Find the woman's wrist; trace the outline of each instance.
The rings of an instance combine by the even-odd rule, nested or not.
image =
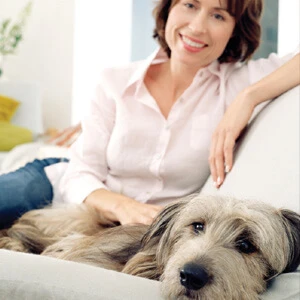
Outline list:
[[[100,213],[104,216],[110,220],[114,222],[119,221],[118,215],[117,213],[121,205],[123,205],[126,200],[130,199],[120,194],[109,191],[101,188],[92,192],[92,193],[88,195],[84,201],[84,203],[93,207]]]
[[[242,91],[239,98],[243,101],[244,105],[246,105],[252,109],[253,109],[261,102],[256,88],[254,85],[248,87]]]

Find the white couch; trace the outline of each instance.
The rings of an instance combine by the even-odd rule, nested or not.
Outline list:
[[[213,186],[212,181],[209,177],[201,192],[207,194],[233,195],[243,199],[259,199],[278,207],[285,207],[300,212],[299,191],[299,87],[297,87],[268,104],[258,116],[254,119],[246,133],[241,139],[238,146],[233,170],[229,173],[223,186],[217,191]],[[17,253],[5,250],[0,250],[0,299],[20,300],[27,299],[45,300],[52,299],[60,300],[65,299],[80,300],[84,299],[95,300],[134,300],[161,299],[159,282],[149,280],[77,263],[29,254]],[[264,300],[300,300],[300,268],[295,272],[281,275],[274,280],[269,290],[260,297]]]
[[[26,82],[12,81],[6,80],[8,81],[0,81],[0,94],[11,97],[15,99],[21,103],[11,121],[12,124],[30,129],[33,133],[34,138],[39,134],[43,133],[42,111],[41,90],[38,84],[31,82]],[[8,153],[0,150],[0,164],[7,154]]]

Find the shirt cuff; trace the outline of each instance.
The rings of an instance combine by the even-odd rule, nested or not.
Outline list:
[[[63,198],[63,202],[68,203],[79,204],[83,202],[89,194],[98,189],[104,189],[108,190],[107,186],[103,183],[91,175],[82,174],[78,174],[75,178],[69,179],[62,178],[60,185],[60,193]]]

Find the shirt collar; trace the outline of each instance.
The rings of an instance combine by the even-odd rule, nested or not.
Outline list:
[[[124,95],[129,88],[133,85],[136,84],[135,93],[136,94],[140,88],[143,82],[146,73],[150,65],[164,62],[168,60],[167,54],[165,52],[162,48],[157,48],[154,52],[149,55],[145,60],[141,62],[139,67],[135,70],[128,81],[127,85],[125,87],[123,94]]]
[[[135,91],[135,95],[137,94],[142,84],[146,73],[148,69],[151,64],[156,64],[164,62],[168,60],[169,59],[167,55],[163,49],[161,48],[157,48],[154,52],[149,55],[145,60],[141,62],[140,66],[134,71],[123,91],[123,96],[129,88],[133,85],[136,84]],[[210,74],[217,75],[215,76],[220,76],[220,64],[218,60],[215,60],[207,66],[203,68],[199,69],[199,70],[196,74],[194,79],[197,78],[202,77],[203,73],[207,76]]]
[[[218,76],[220,75],[220,64],[218,60],[216,60],[214,61],[205,67],[199,69],[195,76],[195,78],[202,77],[204,75],[209,76],[207,75],[212,74]]]

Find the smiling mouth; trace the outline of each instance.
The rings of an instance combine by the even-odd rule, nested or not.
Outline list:
[[[203,43],[201,43],[194,41],[187,37],[183,35],[180,35],[181,38],[184,43],[189,46],[192,47],[199,49],[206,47],[207,45]]]

